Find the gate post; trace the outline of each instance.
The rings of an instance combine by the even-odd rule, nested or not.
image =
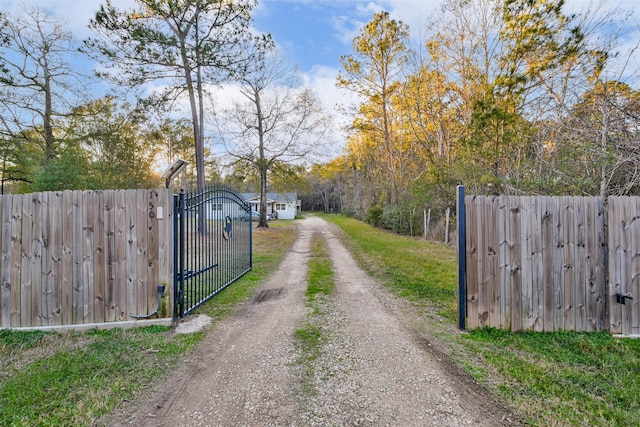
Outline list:
[[[465,190],[463,185],[457,185],[457,213],[457,240],[458,246],[457,250],[458,260],[458,326],[460,330],[466,330],[466,228],[465,205]]]
[[[175,323],[178,318],[184,317],[184,275],[185,261],[184,257],[185,233],[184,227],[185,221],[184,215],[185,209],[185,190],[181,188],[180,195],[174,195],[174,312],[173,314]]]

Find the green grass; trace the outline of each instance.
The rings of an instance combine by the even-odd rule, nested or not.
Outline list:
[[[120,402],[133,396],[144,388],[153,385],[156,378],[177,363],[178,357],[190,348],[200,339],[197,335],[181,335],[168,338],[168,327],[155,326],[133,330],[92,331],[84,334],[70,334],[66,336],[55,334],[41,335],[38,344],[32,340],[33,335],[26,335],[22,341],[20,332],[3,332],[3,343],[8,335],[11,342],[19,341],[22,348],[9,350],[5,347],[2,353],[35,351],[42,345],[43,357],[35,357],[24,365],[18,356],[7,366],[0,387],[0,425],[15,426],[54,426],[87,425],[94,419],[109,413]],[[58,346],[57,351],[47,355],[46,346]]]
[[[151,326],[137,329],[100,331],[96,330],[85,333],[50,333],[38,331],[23,332],[6,330],[0,331],[0,426],[65,426],[110,425],[109,414],[117,408],[126,408],[129,401],[136,400],[149,393],[154,386],[171,380],[171,373],[183,357],[205,336],[206,332],[187,335],[171,333],[169,327]],[[264,278],[274,270],[296,237],[294,221],[274,221],[268,229],[257,229],[254,233],[254,269],[197,310],[210,316],[216,321],[231,314],[239,304],[249,298]]]
[[[374,228],[363,222],[338,215],[318,214],[323,218],[337,224],[350,238],[353,244],[348,245],[356,257],[370,273],[379,279],[397,294],[416,302],[434,306],[437,313],[452,322],[456,321],[456,290],[457,264],[454,250],[444,245],[415,238],[410,238]]]
[[[6,349],[6,347],[12,348],[25,351],[36,346],[48,335],[47,332],[39,331],[30,331],[18,333],[11,330],[0,330],[0,350]]]
[[[308,276],[308,282],[306,292],[306,296],[310,301],[321,295],[330,296],[335,286],[333,278],[333,272],[331,263],[328,259],[326,249],[322,240],[315,236],[312,242],[312,255],[309,261]]]
[[[640,425],[640,341],[629,339],[617,339],[606,333],[578,333],[568,332],[546,333],[524,332],[516,333],[491,329],[482,329],[461,337],[465,345],[505,381],[498,384],[499,391],[525,414],[532,424],[552,425],[559,421],[564,425],[619,426]],[[488,372],[482,372],[476,375],[481,380],[488,380]]]
[[[323,345],[326,340],[328,332],[323,316],[325,312],[324,305],[330,303],[329,299],[335,287],[333,272],[323,240],[316,233],[312,240],[312,247],[311,256],[308,263],[306,296],[307,300],[308,314],[301,327],[295,331],[300,345],[301,352],[298,361],[303,370],[301,381],[302,385],[303,396],[313,395],[315,391],[314,383],[315,375],[315,362],[321,354]]]
[[[340,226],[349,238],[346,242],[363,266],[398,294],[411,300],[429,317],[429,307],[434,307],[444,321],[426,322],[427,334],[438,338],[439,342],[461,366],[522,415],[528,424],[543,426],[621,426],[640,425],[640,340],[614,338],[606,333],[583,333],[561,332],[555,333],[513,332],[485,329],[461,333],[455,331],[457,270],[454,250],[443,245],[392,234],[372,227],[362,222],[337,215],[318,215]]]

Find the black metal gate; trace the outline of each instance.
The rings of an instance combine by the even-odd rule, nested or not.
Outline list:
[[[174,318],[182,318],[252,269],[252,223],[251,206],[243,201],[237,193],[225,186],[211,186],[200,192],[188,193],[182,192],[174,197],[174,263],[175,267],[174,288],[175,301],[174,310]]]

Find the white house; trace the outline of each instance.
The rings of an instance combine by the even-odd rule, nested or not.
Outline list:
[[[297,193],[267,193],[267,215],[275,213],[278,219],[294,219],[300,212],[300,208],[301,204],[297,197]],[[240,196],[248,203],[252,205],[252,210],[258,212],[260,208],[260,193],[241,193]]]
[[[230,193],[217,192],[196,202],[204,204],[206,217],[209,220],[223,220],[228,216],[233,219],[237,219],[244,214],[236,198],[230,196]],[[196,218],[198,214],[198,210],[193,206],[190,211]]]

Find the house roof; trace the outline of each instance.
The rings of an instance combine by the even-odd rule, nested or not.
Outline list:
[[[296,203],[297,199],[297,193],[283,193],[267,192],[267,201],[270,203]],[[260,199],[260,193],[240,193],[240,196],[247,202],[256,201]]]

